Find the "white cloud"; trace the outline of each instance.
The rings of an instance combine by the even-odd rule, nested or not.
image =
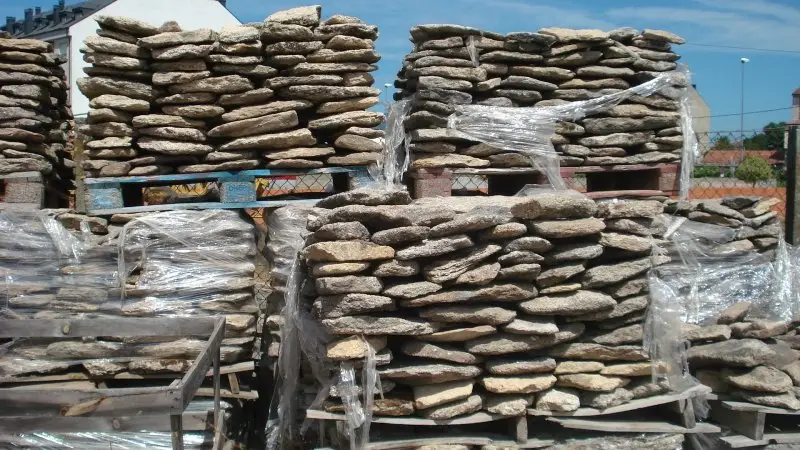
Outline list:
[[[727,0],[723,2],[708,0],[695,0],[706,8],[681,8],[659,7],[623,8],[610,9],[605,12],[607,16],[620,20],[631,20],[638,24],[668,28],[677,24],[679,29],[674,31],[684,32],[687,42],[758,48],[785,50],[800,50],[800,9],[766,1]]]
[[[561,6],[554,6],[543,4],[539,2],[533,4],[520,1],[508,0],[493,0],[488,2],[484,0],[461,0],[466,3],[477,4],[487,7],[481,13],[485,16],[499,15],[505,18],[504,22],[508,22],[508,12],[516,14],[513,21],[516,25],[522,22],[530,25],[523,27],[525,31],[535,30],[544,27],[555,26],[573,28],[591,28],[608,29],[615,28],[614,24],[601,18],[580,4],[565,4]]]

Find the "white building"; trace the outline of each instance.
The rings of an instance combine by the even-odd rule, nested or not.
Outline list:
[[[67,59],[65,70],[70,86],[70,99],[74,116],[85,115],[89,109],[89,101],[77,88],[76,80],[85,75],[83,68],[91,64],[84,62],[80,50],[86,38],[95,34],[98,24],[92,19],[97,15],[126,16],[155,25],[160,25],[168,21],[175,21],[185,30],[204,28],[220,29],[225,26],[241,24],[239,20],[226,8],[226,0],[88,0],[70,5],[65,5],[65,0],[61,0],[49,10],[44,10],[40,8],[26,9],[22,20],[11,17],[6,17],[6,25],[0,29],[7,31],[15,37],[33,38],[53,42],[56,53]]]

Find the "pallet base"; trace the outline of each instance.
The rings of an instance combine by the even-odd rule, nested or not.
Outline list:
[[[371,179],[366,167],[354,166],[352,167],[333,167],[317,169],[277,169],[247,170],[236,172],[212,172],[208,173],[106,178],[88,178],[84,180],[87,213],[95,215],[105,215],[170,210],[197,209],[224,209],[271,208],[300,203],[314,204],[319,198],[307,199],[284,198],[272,200],[258,200],[258,192],[257,179],[314,176],[325,174],[330,176],[334,192],[340,192],[352,189],[363,184]],[[218,185],[219,193],[219,201],[203,202],[191,202],[145,205],[141,189],[149,187],[192,184],[198,183],[214,183]],[[330,194],[320,187],[319,192],[303,193],[323,197]]]
[[[568,188],[582,192],[592,197],[603,198],[629,195],[638,196],[669,196],[678,195],[680,164],[672,164],[649,164],[597,166],[561,167],[560,174]],[[409,173],[410,192],[414,198],[437,197],[446,197],[454,195],[514,195],[527,185],[547,184],[547,178],[540,170],[530,167],[525,168],[488,168],[484,169],[448,168],[416,169]]]
[[[736,434],[720,437],[720,440],[731,448],[743,448],[758,447],[771,444],[800,444],[800,423],[797,419],[800,415],[800,411],[796,411],[758,405],[752,403],[715,398],[709,401],[712,420],[728,428]]]
[[[44,208],[45,202],[45,186],[43,178],[40,172],[25,172],[19,173],[0,175],[0,183],[3,187],[2,198],[0,202],[0,208],[8,208],[36,210]]]

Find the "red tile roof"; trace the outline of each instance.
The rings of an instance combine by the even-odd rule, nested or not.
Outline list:
[[[741,150],[712,150],[707,152],[703,159],[703,165],[715,165],[719,166],[736,165],[742,160],[742,154]],[[745,150],[745,155],[749,156],[753,156],[765,159],[772,165],[785,163],[779,151],[773,150]]]

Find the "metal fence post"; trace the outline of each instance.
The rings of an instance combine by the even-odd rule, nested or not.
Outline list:
[[[794,125],[788,127],[788,143],[786,155],[787,187],[786,210],[786,221],[785,228],[787,241],[796,246],[800,240],[800,208],[798,208],[797,202],[800,197],[800,184],[798,184],[797,176],[800,165],[800,158],[798,158],[798,148],[800,145],[800,126]]]

